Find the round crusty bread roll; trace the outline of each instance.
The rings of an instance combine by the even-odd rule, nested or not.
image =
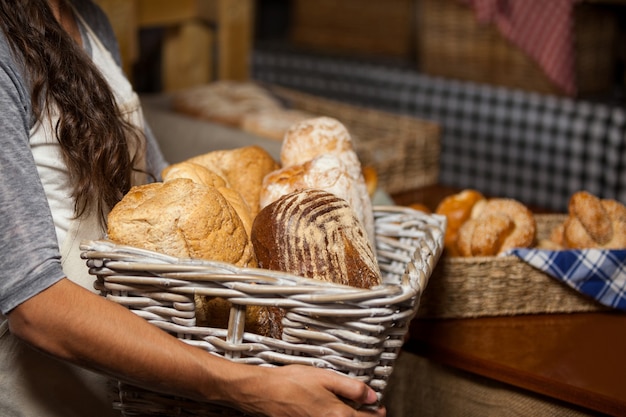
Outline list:
[[[205,167],[195,163],[187,161],[185,161],[168,166],[162,172],[163,181],[166,182],[179,178],[187,178],[197,183],[216,188],[222,194],[235,210],[239,216],[249,236],[251,232],[253,217],[249,206],[238,191],[231,188],[223,177]]]
[[[250,208],[252,217],[255,217],[260,209],[260,196],[264,176],[280,167],[279,165],[267,151],[259,146],[252,145],[233,149],[219,150],[210,152],[190,158],[186,162],[198,164],[218,174],[226,180],[229,187],[240,193]]]
[[[138,247],[184,258],[197,258],[227,262],[243,267],[256,267],[257,263],[249,237],[252,223],[247,205],[237,192],[227,187],[209,187],[184,177],[174,178],[176,174],[208,179],[201,173],[204,168],[193,170],[186,170],[194,166],[184,165],[185,169],[173,169],[169,171],[171,175],[165,183],[156,183],[135,187],[113,208],[108,217],[108,238],[117,243]],[[222,298],[195,295],[197,325],[224,328],[228,326],[230,303]],[[246,331],[268,336],[279,334],[279,325],[266,307],[250,305],[246,310],[245,327]]]
[[[244,267],[256,265],[253,249],[242,221],[235,210],[221,193],[215,188],[202,185],[185,178],[180,178],[161,183],[154,183],[133,187],[109,213],[107,229],[109,239],[120,244],[133,246],[184,258],[195,258],[221,261]]]
[[[300,122],[292,126],[285,135],[281,149],[282,172],[267,175],[263,182],[261,209],[275,200],[280,196],[303,187],[322,189],[334,193],[339,197],[347,200],[363,224],[372,247],[375,248],[375,234],[372,204],[359,159],[353,148],[352,140],[346,127],[338,120],[328,117],[319,117]],[[293,183],[298,185],[288,186],[290,174],[296,174]],[[271,184],[276,180],[280,183],[275,186]],[[278,190],[284,189],[282,194]]]
[[[381,276],[377,261],[363,226],[345,200],[323,190],[311,189],[303,189],[283,196],[260,211],[253,223],[252,240],[259,266],[263,268],[287,272],[297,275],[362,288],[368,288],[381,284]]]

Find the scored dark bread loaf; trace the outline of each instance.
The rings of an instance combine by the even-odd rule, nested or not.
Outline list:
[[[304,189],[283,196],[261,210],[254,220],[251,238],[260,268],[287,272],[297,275],[362,288],[369,288],[382,283],[379,267],[365,229],[346,200],[328,192],[316,189]]]
[[[325,191],[317,189],[304,189],[287,194],[262,209],[254,220],[251,237],[259,267],[291,273],[295,275],[362,288],[369,288],[381,284],[381,276],[378,264],[366,232],[354,211],[345,200]],[[269,321],[273,337],[280,338],[283,332],[282,321],[286,314],[283,309],[276,307],[268,307]]]

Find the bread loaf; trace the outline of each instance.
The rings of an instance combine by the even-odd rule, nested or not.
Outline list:
[[[243,223],[236,211],[216,188],[202,185],[185,178],[181,178],[162,183],[154,183],[133,187],[113,209],[109,214],[107,227],[108,237],[114,242],[155,251],[182,258],[196,258],[221,261],[244,267],[256,265],[253,249]]]
[[[187,178],[199,184],[214,187],[228,187],[230,186],[225,178],[217,173],[201,165],[187,161],[182,162],[170,165],[163,170],[161,174],[164,182],[179,178]]]
[[[362,204],[360,193],[349,174],[346,166],[336,155],[324,154],[302,164],[285,167],[270,173],[264,178],[260,204],[265,207],[285,195],[302,189],[320,189],[331,193],[347,201],[350,206],[360,208]],[[364,222],[362,215],[360,220]],[[358,215],[358,210],[354,213]]]
[[[381,277],[379,267],[363,227],[346,201],[330,193],[321,190],[305,189],[285,195],[261,210],[253,222],[252,241],[260,267],[268,269],[287,272],[300,276],[362,288],[368,288],[381,284]],[[273,337],[282,337],[282,319],[286,313],[278,307],[269,307],[267,312]]]
[[[362,223],[374,252],[375,250],[375,236],[372,204],[359,159],[354,149],[350,135],[344,125],[334,118],[320,117],[294,124],[286,133],[281,149],[281,170],[265,176],[261,193],[261,209],[285,194],[304,188],[316,188],[330,192],[347,201]]]
[[[166,182],[180,178],[187,178],[197,183],[216,188],[225,198],[235,210],[240,218],[249,237],[253,218],[250,207],[238,191],[232,189],[226,179],[205,167],[189,161],[185,161],[171,165],[164,169],[162,173],[163,181]]]
[[[252,218],[260,211],[260,200],[263,178],[269,173],[279,168],[279,165],[266,150],[258,146],[247,146],[233,149],[219,150],[210,152],[190,158],[186,161],[202,166],[218,174],[227,181],[227,186],[239,192],[250,208]]]
[[[381,276],[377,262],[363,226],[345,200],[325,191],[312,189],[307,189],[287,194],[263,209],[254,220],[252,231],[252,241],[259,265],[263,268],[287,272],[297,275],[362,288],[368,288],[381,284]]]
[[[227,262],[243,267],[257,267],[249,234],[251,219],[242,219],[227,197],[236,204],[246,204],[234,190],[224,187],[217,188],[204,185],[187,178],[173,178],[174,175],[203,172],[201,170],[186,170],[189,166],[184,164],[182,169],[175,168],[169,171],[170,176],[166,182],[135,187],[113,208],[108,217],[108,237],[114,242],[155,251],[182,258],[197,258]],[[197,325],[227,328],[230,305],[225,299],[195,295]],[[246,311],[246,330],[264,335],[280,334],[267,308],[260,306],[249,306]],[[196,178],[209,178],[200,173]],[[238,207],[242,214],[246,215],[243,208]]]

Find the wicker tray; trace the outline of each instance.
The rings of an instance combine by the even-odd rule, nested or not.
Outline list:
[[[229,264],[195,260],[184,260],[140,249],[116,245],[106,240],[82,242],[83,254],[92,275],[97,275],[96,286],[107,298],[127,307],[156,326],[175,335],[185,342],[234,361],[251,364],[274,366],[296,363],[331,369],[364,381],[376,391],[381,399],[410,322],[417,310],[421,294],[442,251],[445,217],[425,214],[408,208],[393,206],[377,206],[375,210],[378,258],[385,284],[372,289],[358,289],[261,269],[241,269]],[[113,405],[128,415],[169,415],[184,416],[241,415],[221,408],[158,394],[122,384],[115,384],[116,399]],[[271,305],[283,308],[287,311],[282,340],[265,337],[245,331],[244,320],[246,305]],[[224,297],[232,304],[228,329],[196,326],[194,294]]]
[[[428,288],[423,295],[417,316],[423,318],[454,318],[549,313],[567,313],[606,310],[607,307],[563,284],[548,275],[513,256],[493,257],[449,257],[444,255],[433,272]],[[565,215],[536,215],[538,240],[547,238],[552,230],[565,219]]]
[[[388,193],[393,194],[437,183],[439,174],[440,142],[441,129],[438,124],[416,118],[348,104],[277,86],[267,86],[273,93],[285,102],[287,106],[314,114],[336,118],[344,124],[353,137],[357,154],[362,164],[374,167],[378,174],[378,186]]]

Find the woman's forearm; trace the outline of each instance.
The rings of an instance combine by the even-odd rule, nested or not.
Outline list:
[[[274,368],[237,364],[182,342],[137,316],[125,308],[88,291],[68,280],[64,279],[15,308],[8,316],[11,332],[36,348],[58,357],[133,384],[157,391],[179,395],[198,400],[219,402],[254,413],[279,417],[312,417],[326,414],[340,416],[385,416],[383,408],[373,412],[358,412],[343,403],[342,398],[360,404],[370,404],[376,402],[376,393],[363,383],[336,373],[311,367],[293,365]]]
[[[220,371],[226,360],[207,354],[200,355],[197,348],[187,345],[150,324],[123,307],[85,290],[68,280],[64,279],[21,305],[9,314],[9,322],[12,333],[33,346],[46,352],[79,365],[140,385],[150,381],[150,388],[168,391],[199,399],[206,399],[206,392],[202,392],[201,383],[208,373],[218,383],[220,375],[229,375]],[[220,385],[216,384],[215,393],[216,399],[221,396],[219,389]],[[210,369],[206,369],[210,362]]]

